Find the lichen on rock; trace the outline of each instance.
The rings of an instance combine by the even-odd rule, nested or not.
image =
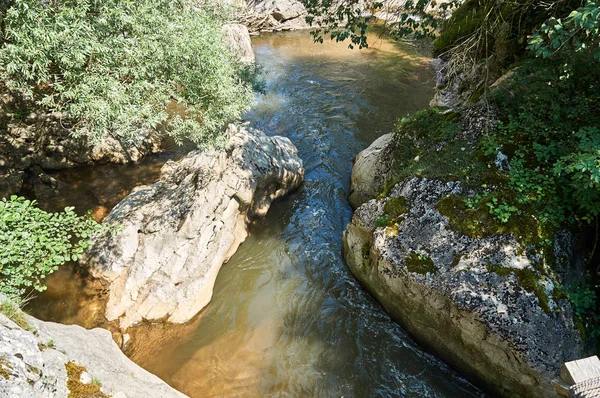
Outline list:
[[[495,233],[491,230],[480,234],[454,228],[450,218],[440,212],[440,202],[447,198],[458,198],[472,194],[460,181],[443,181],[424,178],[413,178],[396,184],[386,197],[368,201],[358,208],[344,234],[344,255],[351,272],[417,340],[481,386],[500,396],[546,397],[553,393],[550,380],[556,377],[563,362],[581,357],[584,351],[584,344],[573,322],[573,311],[568,301],[545,293],[546,288],[553,286],[552,277],[538,269],[539,265],[530,259],[521,243],[511,234]],[[389,227],[377,222],[386,212],[386,205],[396,198],[406,199],[408,211],[395,224],[396,234],[386,232]]]

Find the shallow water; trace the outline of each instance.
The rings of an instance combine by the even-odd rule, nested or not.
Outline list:
[[[377,39],[369,51],[350,51],[342,44],[314,45],[306,32],[259,36],[253,42],[258,62],[264,66],[268,83],[267,92],[246,117],[250,124],[270,134],[288,136],[298,148],[306,169],[306,182],[299,192],[272,207],[267,217],[252,227],[250,236],[218,276],[212,301],[195,322],[193,329],[148,353],[142,347],[132,356],[145,367],[185,393],[195,397],[264,396],[372,397],[377,396],[452,397],[478,396],[478,391],[436,359],[422,352],[352,278],[341,257],[341,235],[352,214],[347,198],[353,157],[380,135],[390,131],[398,117],[425,106],[432,96],[432,77],[427,60],[412,49]]]
[[[273,205],[266,218],[252,226],[249,237],[219,274],[211,303],[198,317],[183,327],[153,326],[147,334],[144,326],[133,332],[135,346],[128,351],[134,360],[181,391],[193,397],[305,396],[310,397],[458,397],[481,396],[480,392],[438,360],[424,353],[353,279],[341,257],[341,235],[352,214],[347,198],[353,157],[379,136],[391,130],[397,118],[426,106],[432,96],[433,76],[428,65],[429,60],[414,49],[371,37],[371,49],[349,51],[345,44],[314,45],[307,32],[262,35],[253,40],[258,62],[265,68],[268,94],[259,96],[258,102],[246,117],[250,124],[270,134],[289,137],[298,148],[306,170],[306,180],[302,188],[290,197]],[[133,185],[155,179],[165,156],[147,162],[149,166],[108,166],[63,174],[62,180],[73,185],[62,201],[87,208],[102,206],[109,210]],[[35,300],[34,314],[45,319],[89,326],[98,323],[102,309],[83,277],[72,278],[68,269],[49,277],[49,292]]]

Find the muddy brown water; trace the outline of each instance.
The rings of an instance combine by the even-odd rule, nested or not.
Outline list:
[[[181,327],[145,325],[132,333],[135,343],[127,352],[136,362],[191,397],[476,397],[482,393],[438,360],[422,351],[353,279],[341,257],[341,235],[352,214],[347,198],[353,157],[381,135],[390,131],[398,118],[426,106],[432,96],[433,75],[428,66],[429,59],[413,48],[373,37],[370,50],[348,50],[345,44],[314,45],[306,32],[264,34],[252,40],[259,64],[264,67],[268,94],[258,96],[258,102],[246,116],[251,125],[273,135],[288,136],[297,147],[306,169],[306,180],[301,190],[273,206],[265,219],[252,226],[248,239],[219,273],[210,305],[190,323]],[[52,202],[54,206],[67,204],[89,209],[103,206],[107,211],[136,184],[152,182],[166,158],[181,156],[176,151],[135,166],[104,166],[56,174],[67,188]],[[101,317],[101,304],[82,276],[74,276],[68,268],[49,277],[49,291],[32,302],[32,311],[42,319],[93,326]]]

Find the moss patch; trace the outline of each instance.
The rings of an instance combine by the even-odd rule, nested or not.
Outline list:
[[[364,260],[369,259],[371,247],[371,243],[369,240],[362,245],[361,250],[362,256]]]
[[[422,274],[433,273],[437,273],[437,269],[434,265],[433,260],[429,257],[425,255],[412,252],[405,259],[405,263],[408,270],[413,273]]]
[[[98,385],[94,383],[86,384],[81,383],[80,379],[81,375],[87,369],[72,362],[70,362],[65,364],[68,378],[67,381],[67,386],[69,390],[69,398],[109,398],[109,396],[103,393]]]
[[[536,271],[529,268],[519,269],[513,269],[494,264],[488,264],[487,268],[489,272],[493,272],[501,276],[507,277],[512,273],[514,274],[520,287],[536,296],[538,300],[538,304],[543,311],[550,314],[551,312],[548,302],[549,299],[543,288],[539,283],[540,277]]]
[[[22,328],[33,333],[37,332],[26,320],[24,314],[19,306],[8,300],[4,300],[0,305],[0,312],[2,313],[16,324]]]
[[[452,228],[461,233],[468,236],[479,239],[488,237],[495,234],[507,234],[511,235],[520,243],[524,246],[537,243],[541,240],[537,222],[530,215],[523,215],[519,217],[513,216],[505,223],[501,222],[491,214],[487,205],[493,198],[493,195],[481,201],[475,206],[469,207],[466,202],[467,197],[456,195],[448,195],[439,200],[436,207],[443,216],[447,217]]]
[[[398,196],[387,201],[384,207],[384,214],[376,218],[376,227],[388,227],[385,232],[389,235],[398,235],[398,229],[396,225],[404,221],[404,217],[402,215],[406,213],[410,210],[409,204],[407,200],[404,196]]]

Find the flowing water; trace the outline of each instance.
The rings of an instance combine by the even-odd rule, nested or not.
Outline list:
[[[267,91],[246,117],[250,124],[270,134],[289,137],[298,148],[306,170],[306,179],[302,188],[290,197],[273,205],[266,218],[252,226],[249,237],[219,274],[211,303],[196,319],[177,333],[162,337],[137,340],[132,358],[179,390],[193,397],[305,396],[310,397],[458,397],[481,396],[479,391],[439,361],[423,352],[354,280],[343,261],[341,250],[342,233],[352,214],[347,198],[353,157],[379,136],[391,130],[398,117],[425,106],[432,96],[433,77],[426,58],[413,49],[374,38],[368,51],[348,50],[344,44],[314,45],[306,32],[262,35],[253,41],[258,62],[265,68]]]

